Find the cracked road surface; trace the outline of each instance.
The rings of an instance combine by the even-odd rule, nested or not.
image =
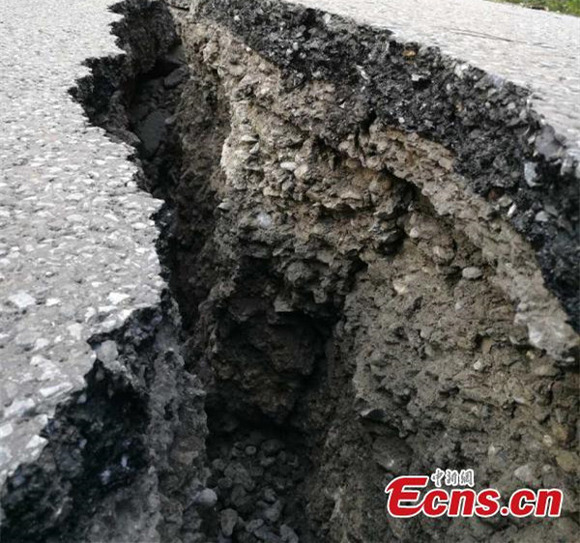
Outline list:
[[[80,106],[72,101],[68,92],[77,79],[90,73],[82,64],[85,58],[120,54],[108,26],[119,17],[108,11],[114,0],[94,0],[75,2],[64,0],[3,0],[0,7],[0,270],[0,485],[18,464],[34,459],[46,441],[37,434],[52,414],[57,403],[84,385],[83,375],[89,370],[95,357],[86,340],[94,334],[116,329],[135,308],[156,304],[162,285],[154,242],[158,233],[150,217],[160,203],[138,189],[133,179],[134,167],[128,160],[129,147],[109,141],[102,129],[90,126]]]
[[[95,357],[86,341],[94,333],[113,330],[136,308],[157,303],[163,283],[154,244],[157,234],[150,217],[160,204],[135,186],[128,147],[108,140],[101,129],[89,126],[80,106],[67,93],[77,79],[89,73],[82,63],[85,58],[119,54],[108,26],[118,17],[107,10],[116,0],[88,0],[80,1],[2,0],[0,7],[0,276],[0,484],[19,463],[33,459],[46,443],[38,434],[59,401],[83,385],[83,378]],[[400,38],[440,47],[446,53],[513,82],[530,87],[534,92],[533,107],[568,140],[569,152],[580,155],[580,135],[578,50],[580,19],[475,0],[301,0],[301,4],[326,10],[394,31]]]
[[[534,10],[508,4],[493,3],[485,0],[293,0],[289,2],[320,9],[378,27],[387,28],[403,41],[415,41],[423,45],[438,46],[445,53],[513,83],[527,87],[533,91],[532,106],[566,139],[573,155],[580,158],[580,18]]]

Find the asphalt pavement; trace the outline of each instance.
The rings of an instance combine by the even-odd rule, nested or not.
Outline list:
[[[511,82],[531,89],[533,93],[531,104],[561,136],[565,138],[573,155],[580,158],[580,18],[484,0],[283,0],[289,3],[304,5],[354,19],[359,22],[391,30],[401,41],[415,41],[423,45],[439,47],[443,53]]]
[[[129,147],[109,141],[102,129],[90,126],[80,105],[74,103],[68,92],[78,78],[90,73],[82,64],[86,58],[120,54],[108,25],[119,17],[107,10],[115,0],[1,0],[0,5],[0,484],[19,463],[34,459],[46,443],[38,434],[59,402],[84,386],[83,375],[91,368],[95,356],[86,340],[94,334],[114,330],[137,308],[156,304],[164,284],[159,275],[159,264],[154,244],[158,232],[150,217],[161,203],[138,189],[133,178],[135,166],[128,161]]]

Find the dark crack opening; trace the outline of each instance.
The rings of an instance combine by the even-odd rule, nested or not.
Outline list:
[[[301,397],[328,386],[324,372],[327,363],[325,350],[340,308],[340,299],[320,306],[305,295],[304,310],[278,314],[272,310],[272,293],[286,287],[267,256],[256,259],[255,247],[236,257],[239,263],[210,257],[208,243],[214,231],[216,196],[210,186],[211,176],[218,175],[221,147],[228,131],[227,108],[216,89],[189,72],[170,14],[163,3],[126,0],[112,9],[125,17],[112,27],[126,56],[86,61],[93,72],[71,91],[93,124],[105,128],[111,138],[134,146],[140,187],[166,202],[155,218],[161,233],[157,244],[164,276],[171,288],[160,307],[138,312],[122,330],[90,339],[98,359],[87,378],[86,388],[61,406],[42,433],[49,443],[37,462],[19,467],[2,491],[2,542],[135,541],[200,541],[281,542],[315,541],[320,527],[309,522],[307,495],[313,455],[326,425],[321,421],[311,428],[300,408]],[[188,158],[197,167],[184,171],[178,118],[182,88],[187,84],[198,85],[196,131],[200,139],[197,156]],[[231,274],[233,265],[240,292],[223,309],[204,304],[220,273]],[[207,318],[215,319],[224,337],[224,353],[209,367],[203,366],[209,339],[200,329]],[[248,383],[228,379],[228,372],[243,374]],[[361,265],[356,260],[348,265],[350,278]],[[190,371],[202,376],[207,402],[198,382]],[[176,300],[182,314],[178,316],[172,297]]]

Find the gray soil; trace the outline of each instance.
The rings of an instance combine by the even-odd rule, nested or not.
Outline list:
[[[578,218],[577,163],[564,153],[539,153],[562,145],[528,105],[529,90],[507,82],[499,85],[481,69],[461,65],[434,48],[397,40],[390,32],[291,3],[232,0],[161,1],[125,0],[114,8],[124,17],[112,27],[125,56],[90,59],[91,73],[71,91],[92,123],[105,129],[111,139],[134,146],[138,186],[166,202],[154,217],[160,232],[157,247],[168,289],[158,305],[136,311],[122,328],[90,338],[96,359],[83,388],[61,404],[42,432],[47,444],[37,460],[20,465],[1,488],[1,543],[150,543],[320,543],[572,541],[578,530],[577,470]],[[431,473],[437,468],[474,469],[477,488],[495,487],[505,496],[517,488],[561,488],[565,495],[562,519],[392,519],[386,515],[384,487],[397,475]]]

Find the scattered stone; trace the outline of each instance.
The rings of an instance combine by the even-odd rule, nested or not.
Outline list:
[[[452,249],[439,246],[435,246],[433,249],[433,254],[437,262],[443,264],[447,264],[451,262],[455,257],[455,253]]]
[[[407,284],[405,281],[401,280],[393,280],[392,286],[395,291],[398,295],[402,295],[407,293],[409,289]]]
[[[280,532],[281,538],[284,543],[299,543],[299,538],[293,529],[287,525],[281,525]]]
[[[271,488],[265,488],[263,492],[263,497],[265,501],[269,503],[273,503],[276,501],[277,497],[275,491]]]
[[[114,361],[118,358],[118,351],[116,341],[108,340],[98,345],[95,349],[97,357],[99,360],[105,363],[110,363]]]
[[[264,212],[259,212],[256,218],[258,225],[263,228],[270,228],[272,225],[272,219],[270,215]]]
[[[67,328],[67,329],[72,338],[73,338],[78,341],[82,340],[83,327],[81,324],[77,323],[70,325]]]
[[[280,165],[280,167],[284,170],[292,172],[296,170],[297,166],[298,165],[294,162],[288,162],[290,161],[286,162],[282,162]]]
[[[535,375],[543,377],[553,377],[559,374],[560,372],[554,365],[550,364],[543,364],[533,368],[532,373]]]
[[[271,456],[265,456],[260,459],[260,463],[261,467],[266,468],[270,467],[271,466],[276,462],[276,458]]]
[[[30,365],[36,367],[41,366],[41,367],[46,365],[46,364],[50,363],[50,360],[43,356],[39,355],[33,355],[30,361]]]
[[[577,454],[570,451],[560,451],[556,456],[556,460],[558,464],[565,472],[570,473],[575,473],[580,471],[580,459]]]
[[[537,186],[536,180],[538,179],[538,175],[536,169],[536,164],[527,161],[524,165],[524,175],[526,182],[528,186],[533,187]]]
[[[35,331],[29,330],[31,331],[25,331],[18,334],[16,336],[13,343],[21,347],[25,350],[29,350],[33,348],[37,339],[37,335]]]
[[[351,189],[347,190],[340,194],[340,198],[344,200],[351,200],[360,201],[363,199],[361,194],[358,192]]]
[[[260,519],[255,519],[247,523],[245,528],[248,533],[255,533],[258,529],[264,525],[264,520]]]
[[[12,434],[13,432],[13,425],[10,423],[6,423],[2,425],[0,425],[0,439],[2,439]]]
[[[41,447],[42,447],[48,443],[48,440],[40,436],[36,435],[35,434],[28,442],[26,446],[26,449],[37,449]]]
[[[8,297],[8,301],[13,305],[19,309],[23,310],[35,305],[36,304],[36,300],[33,296],[28,293],[24,291],[20,291],[15,294]]]
[[[51,397],[68,391],[72,389],[73,385],[69,382],[63,382],[58,384],[51,387],[42,388],[38,391],[40,395],[45,398]]]
[[[213,489],[206,488],[199,493],[196,498],[194,502],[204,508],[211,508],[215,506],[218,500],[217,495]]]
[[[248,502],[248,495],[246,489],[241,485],[236,485],[233,489],[230,499],[233,506],[240,510],[244,508]]]
[[[224,510],[220,514],[220,524],[221,530],[224,535],[228,537],[232,535],[233,531],[238,519],[238,513],[234,510],[229,508]]]
[[[525,464],[517,468],[514,472],[514,476],[519,480],[527,484],[531,484],[535,479],[533,471],[529,464]]]
[[[123,293],[121,293],[113,292],[109,294],[108,299],[112,304],[117,305],[130,298],[130,295]]]
[[[273,505],[265,510],[262,515],[265,520],[272,524],[276,523],[279,519],[281,515],[283,509],[283,505],[281,501],[277,500]]]
[[[35,403],[33,399],[29,398],[28,399],[18,400],[11,403],[4,411],[4,417],[7,418],[15,416],[22,416],[27,412],[35,407]]]
[[[476,267],[467,267],[462,270],[462,277],[468,280],[474,280],[478,279],[482,277],[483,273],[481,269]]]

